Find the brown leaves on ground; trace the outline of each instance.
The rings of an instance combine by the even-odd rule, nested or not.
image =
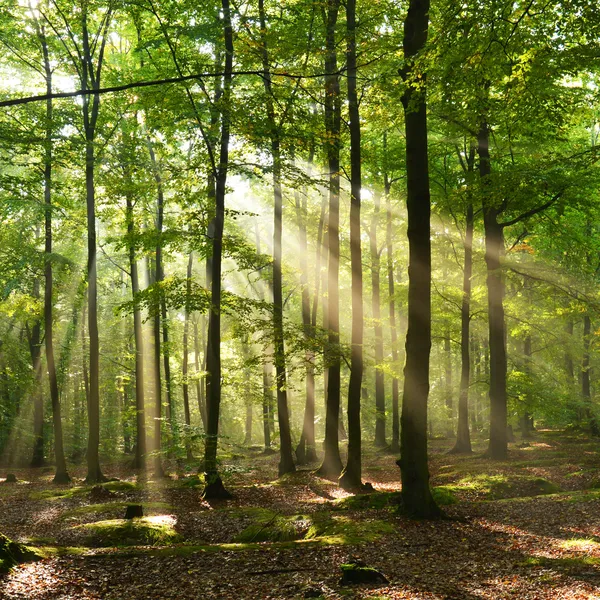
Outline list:
[[[234,460],[225,484],[236,494],[233,501],[210,504],[200,501],[199,490],[176,481],[157,482],[114,490],[116,496],[96,508],[85,490],[60,498],[46,498],[39,492],[60,489],[50,483],[51,473],[17,470],[18,484],[0,484],[0,531],[20,541],[36,536],[40,545],[60,547],[83,544],[76,525],[117,518],[125,502],[142,502],[146,514],[173,514],[177,530],[186,543],[164,548],[85,549],[17,567],[0,582],[0,597],[8,600],[192,598],[273,599],[314,597],[320,593],[323,598],[472,600],[486,598],[511,599],[600,599],[600,491],[596,491],[598,454],[595,445],[581,437],[541,431],[528,448],[514,448],[507,462],[493,463],[479,456],[459,457],[444,454],[448,442],[435,442],[432,454],[432,485],[444,485],[459,501],[445,509],[450,519],[437,522],[411,521],[397,514],[393,506],[343,511],[344,516],[366,528],[373,518],[391,524],[393,530],[371,543],[352,539],[352,544],[296,542],[251,544],[247,546],[215,546],[230,543],[253,521],[253,511],[266,508],[278,515],[321,515],[325,510],[335,514],[335,499],[347,496],[334,483],[319,479],[307,470],[275,482],[277,457],[248,457]],[[365,459],[365,478],[381,491],[399,490],[399,472],[391,455],[370,452]],[[385,573],[391,584],[379,587],[339,585],[341,563],[357,559]],[[555,486],[563,491],[548,495],[526,496],[534,490],[553,491]]]

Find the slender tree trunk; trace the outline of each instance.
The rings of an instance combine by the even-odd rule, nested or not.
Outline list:
[[[390,194],[390,186],[386,172],[385,177],[385,190],[387,215],[386,230],[386,244],[387,262],[389,305],[389,316],[391,343],[392,361],[395,366],[398,360],[397,337],[394,274],[394,267],[392,237],[392,212]],[[400,451],[399,385],[398,378],[393,377],[392,382],[392,439],[390,448],[390,452],[397,453]]]
[[[593,436],[600,436],[600,426],[593,411],[591,394],[590,361],[591,329],[591,319],[589,315],[585,313],[583,325],[583,353],[581,373],[582,393],[585,405],[585,412],[589,422],[590,430]]]
[[[144,384],[144,346],[142,317],[140,309],[134,304],[133,312],[134,328],[135,363],[135,396],[136,418],[136,435],[134,469],[146,469],[146,455],[147,451],[146,436]],[[140,289],[134,237],[135,233],[134,208],[133,200],[130,195],[126,193],[126,206],[128,241],[129,266],[132,294],[134,300]]]
[[[204,393],[204,387],[201,380],[200,373],[200,350],[199,327],[198,320],[193,320],[194,340],[194,365],[196,380],[197,403],[204,431],[206,431],[207,422],[206,421],[206,401]],[[204,342],[201,347],[205,347]]]
[[[429,364],[431,344],[431,255],[430,232],[430,199],[428,161],[427,119],[424,77],[412,71],[415,57],[424,49],[427,40],[429,16],[429,0],[412,0],[404,24],[404,55],[406,63],[403,74],[407,83],[407,88],[402,99],[405,116],[407,197],[409,256],[408,325],[406,340],[406,360],[404,372],[404,388],[401,421],[401,455],[399,463],[401,470],[403,505],[407,513],[422,518],[436,518],[441,513],[430,492],[427,447],[427,405],[429,389]]]
[[[276,376],[276,387],[280,444],[280,450],[279,475],[295,471],[292,448],[287,390],[283,322],[282,244],[283,222],[283,197],[281,179],[281,155],[279,133],[277,128],[270,71],[269,55],[266,38],[266,20],[264,6],[264,0],[259,0],[259,9],[262,43],[263,79],[266,95],[266,110],[271,129],[270,133],[273,174],[274,209],[273,266],[273,303],[274,339],[274,357]]]
[[[503,303],[504,285],[502,274],[501,256],[504,250],[504,242],[503,229],[498,220],[499,209],[487,198],[485,190],[491,171],[489,148],[489,129],[487,123],[483,121],[478,136],[478,151],[480,162],[479,170],[484,188],[483,206],[485,239],[485,257],[487,269],[488,309],[489,333],[490,369],[490,438],[488,452],[489,457],[496,460],[504,460],[507,455],[507,400],[506,387],[507,365],[505,339],[505,320]]]
[[[377,241],[377,229],[379,221],[380,205],[380,195],[375,192],[374,201],[374,209],[371,222],[370,233],[371,274],[372,286],[372,311],[374,323],[375,345],[375,401],[376,411],[375,444],[378,448],[387,446],[386,437],[385,387],[383,368],[383,330],[381,318],[380,287],[380,256]]]
[[[193,262],[193,252],[190,251],[187,268],[186,301],[184,321],[183,344],[182,374],[183,384],[183,392],[184,414],[186,429],[184,437],[185,441],[186,453],[187,460],[193,460],[191,445],[190,432],[191,424],[189,394],[188,367],[189,341],[190,303]]]
[[[472,253],[474,226],[474,217],[473,204],[468,204],[466,212],[466,225],[464,242],[463,291],[461,307],[461,374],[459,392],[458,418],[456,443],[451,451],[453,453],[472,453],[469,426],[469,406],[470,360],[470,311],[472,267]]]
[[[350,124],[351,196],[350,219],[350,237],[352,292],[352,331],[351,368],[348,395],[348,456],[346,466],[340,478],[340,486],[346,489],[360,489],[362,485],[361,444],[361,393],[363,370],[363,292],[361,238],[361,186],[362,182],[361,167],[361,136],[357,87],[356,26],[356,0],[346,0],[347,30],[347,78]],[[385,420],[383,426],[383,440],[385,444]],[[377,288],[380,283],[377,277]]]
[[[33,431],[34,435],[33,446],[33,451],[30,466],[34,468],[44,466],[45,462],[44,453],[44,402],[42,378],[41,337],[41,323],[38,318],[32,326],[31,331],[27,328],[28,333],[30,353],[35,381],[35,388],[33,394],[34,407],[33,422]],[[39,299],[40,295],[40,283],[36,276],[33,286],[33,298]]]
[[[220,353],[221,337],[220,329],[222,248],[225,210],[225,201],[229,151],[230,132],[231,90],[233,63],[233,34],[229,0],[222,0],[222,20],[225,42],[225,61],[223,85],[220,146],[218,168],[216,173],[214,234],[212,252],[211,285],[211,303],[209,314],[207,353],[207,426],[205,442],[205,473],[206,485],[202,496],[207,499],[232,497],[224,487],[217,468],[217,455],[221,394],[221,357]]]
[[[521,416],[521,433],[524,440],[531,438],[531,430],[530,426],[531,422],[531,416],[530,412],[531,402],[531,394],[528,390],[525,400],[525,405],[523,408]],[[524,341],[523,348],[523,352],[525,363],[525,372],[530,383],[531,373],[532,341],[531,335],[529,332]]]
[[[296,449],[296,459],[299,464],[305,464],[317,460],[315,444],[315,392],[314,353],[311,349],[307,349],[305,353],[306,369],[306,397],[302,432],[299,444]],[[301,280],[302,290],[302,314],[305,342],[310,345],[314,335],[314,328],[312,324],[311,306],[308,282],[308,265],[307,260],[308,250],[306,220],[307,216],[307,208],[306,193],[302,206],[300,200],[300,195],[296,190],[295,197],[300,246]],[[322,219],[319,224],[319,234],[322,229]],[[317,270],[316,283],[320,277]]]
[[[326,38],[325,61],[325,127],[327,134],[327,151],[329,182],[329,206],[327,240],[329,260],[328,265],[327,320],[328,335],[326,402],[325,436],[323,461],[317,472],[323,477],[336,478],[341,474],[343,467],[339,450],[340,397],[341,361],[339,343],[339,200],[340,186],[340,149],[341,105],[339,75],[337,73],[337,54],[335,32],[339,9],[340,0],[327,0],[325,15]]]

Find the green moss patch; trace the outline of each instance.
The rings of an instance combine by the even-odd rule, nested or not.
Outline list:
[[[6,572],[16,565],[25,562],[39,559],[41,556],[33,549],[21,544],[14,542],[2,534],[0,534],[0,572]]]
[[[69,487],[62,487],[54,489],[33,492],[28,496],[32,500],[50,500],[71,498],[80,496],[90,492],[93,486],[71,486]],[[130,492],[139,489],[137,485],[133,483],[125,481],[112,481],[100,485],[105,489],[112,492]]]
[[[239,543],[266,542],[282,542],[302,539],[310,527],[311,523],[308,517],[302,515],[286,516],[282,516],[270,511],[266,511],[262,514],[258,515],[254,523],[245,528],[234,540]]]
[[[383,535],[395,533],[396,529],[391,523],[381,520],[356,520],[344,515],[325,513],[314,514],[312,524],[304,537],[305,540],[316,540],[328,544],[358,544],[376,541]]]
[[[383,509],[400,503],[401,496],[400,492],[377,492],[369,494],[361,494],[350,496],[333,501],[333,510],[346,510]]]
[[[465,477],[455,484],[444,487],[454,493],[471,492],[484,496],[491,500],[552,494],[559,492],[560,488],[553,483],[543,478],[531,476],[498,474],[494,475],[481,474],[474,476]]]
[[[75,518],[79,516],[90,514],[100,514],[113,513],[117,514],[124,513],[127,506],[131,503],[118,501],[120,502],[112,502],[96,504],[92,504],[79,507],[66,511],[62,515],[63,519]],[[172,507],[168,503],[160,502],[146,502],[142,504],[144,513],[157,514],[171,511]]]
[[[156,517],[147,517],[131,520],[119,519],[107,520],[76,526],[77,529],[81,529],[86,532],[85,545],[95,547],[133,546],[142,545],[155,546],[173,544],[181,541],[181,536],[175,531],[173,518],[165,515]]]

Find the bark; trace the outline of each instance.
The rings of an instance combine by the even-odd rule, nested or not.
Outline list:
[[[286,368],[283,322],[282,242],[283,224],[283,198],[281,178],[281,168],[282,164],[279,134],[275,118],[274,99],[271,80],[269,56],[266,38],[266,20],[264,6],[264,0],[259,0],[259,9],[262,43],[263,80],[266,94],[266,108],[268,119],[270,123],[270,135],[273,176],[274,208],[273,257],[273,314],[274,336],[274,359],[276,375],[276,389],[280,443],[280,460],[278,468],[279,475],[295,471],[292,448],[289,413],[287,395]]]
[[[528,392],[525,399],[525,404],[521,416],[521,433],[523,439],[531,439],[531,423],[532,419],[530,414],[531,394]],[[531,335],[527,334],[524,343],[523,351],[525,362],[525,372],[529,381],[531,377],[531,368],[532,342]]]
[[[388,177],[387,170],[384,173],[384,182],[386,202],[386,245],[388,284],[389,302],[389,318],[391,342],[392,361],[396,366],[398,359],[396,315],[395,294],[394,269],[392,234],[392,211],[390,195],[390,189],[391,185]],[[392,439],[390,449],[391,452],[398,453],[400,449],[399,396],[399,382],[397,378],[393,376],[392,383]],[[384,156],[387,149],[387,135],[384,133]]]
[[[590,359],[591,331],[591,318],[587,313],[584,317],[583,328],[583,354],[581,372],[582,395],[584,400],[586,417],[587,417],[592,435],[596,436],[600,435],[600,426],[593,411],[591,394]]]
[[[406,339],[406,356],[401,424],[401,456],[399,461],[401,472],[403,506],[407,513],[420,518],[438,518],[441,512],[434,500],[430,490],[427,448],[427,405],[429,389],[429,364],[431,344],[431,281],[430,202],[426,103],[424,79],[412,70],[414,58],[425,47],[428,31],[429,0],[412,0],[404,23],[404,36],[403,43],[406,65],[402,73],[408,85],[402,99],[405,117],[408,231],[409,251],[408,329]]]
[[[38,318],[28,332],[28,338],[33,371],[35,379],[35,388],[33,396],[34,405],[33,424],[33,432],[34,434],[32,458],[30,463],[31,467],[40,467],[45,464],[44,451],[44,402],[42,382],[41,335],[41,322]],[[37,276],[33,286],[33,297],[39,299],[40,295],[40,285]]]
[[[314,353],[309,347],[314,337],[314,328],[312,324],[311,306],[308,282],[308,265],[307,261],[308,249],[306,220],[307,208],[307,196],[305,192],[303,203],[300,202],[300,195],[296,190],[295,197],[300,247],[301,278],[302,296],[302,314],[304,337],[308,347],[305,352],[306,372],[306,394],[302,433],[295,453],[298,464],[304,464],[318,460],[315,445],[315,390]],[[319,234],[322,229],[322,219],[319,223]],[[316,281],[320,278],[317,270]],[[319,239],[316,244],[321,244]],[[320,255],[320,249],[316,250]]]
[[[200,373],[200,350],[199,327],[198,320],[193,320],[194,340],[194,364],[196,383],[197,402],[203,428],[206,432],[207,421],[206,420],[206,399],[205,399],[203,382]],[[204,342],[201,347],[205,347]]]
[[[338,478],[343,468],[339,450],[341,363],[339,343],[339,214],[341,105],[339,76],[337,72],[337,56],[335,32],[339,9],[340,0],[327,0],[325,14],[326,41],[325,54],[325,126],[328,143],[326,149],[327,153],[329,184],[329,205],[327,238],[328,252],[328,285],[327,300],[328,358],[326,393],[326,408],[324,454],[323,461],[317,472],[323,477]]]
[[[375,345],[375,401],[376,411],[375,444],[378,448],[387,446],[386,436],[385,388],[384,374],[382,370],[383,362],[383,330],[381,318],[380,285],[380,256],[377,244],[377,231],[380,209],[380,195],[376,193],[374,199],[374,210],[371,223],[370,234],[371,273],[372,287],[372,311],[374,323]]]
[[[351,370],[348,392],[348,453],[346,466],[340,478],[340,486],[348,490],[362,489],[361,438],[361,392],[363,372],[363,295],[361,233],[361,186],[362,182],[361,165],[361,136],[357,87],[356,26],[356,0],[346,0],[347,40],[347,85],[350,125],[351,197],[350,216],[350,237],[352,296]],[[385,443],[385,420],[383,426],[383,438]]]
[[[491,171],[489,148],[489,128],[484,120],[478,134],[479,171],[483,188],[483,208],[485,239],[485,258],[487,270],[488,310],[489,331],[490,407],[490,439],[487,453],[493,460],[504,460],[507,455],[507,405],[506,382],[507,371],[505,319],[503,302],[504,292],[501,258],[504,248],[503,226],[497,221],[500,209],[491,202],[486,193]]]
[[[184,439],[185,439],[186,455],[187,460],[193,460],[190,437],[191,433],[190,403],[189,398],[188,362],[189,356],[189,334],[190,312],[190,303],[193,262],[193,252],[190,252],[188,260],[187,271],[186,294],[186,302],[184,320],[183,345],[183,352],[182,367],[184,416],[186,428]]]
[[[472,266],[472,253],[474,225],[473,205],[469,203],[466,212],[466,224],[464,240],[463,292],[461,306],[461,374],[459,392],[458,417],[456,442],[451,453],[472,453],[469,426],[469,391],[471,360],[470,355],[470,310]],[[470,165],[474,164],[471,160]]]
[[[225,489],[217,470],[217,456],[221,394],[221,357],[220,353],[221,337],[220,327],[222,252],[223,231],[224,227],[226,186],[227,179],[230,135],[230,108],[233,61],[233,33],[229,0],[222,0],[222,21],[225,43],[225,60],[223,84],[220,145],[218,167],[215,175],[215,213],[210,280],[211,284],[211,304],[209,312],[207,351],[207,425],[205,441],[205,462],[204,466],[206,483],[203,494],[204,499],[221,498],[228,498],[232,495]]]
[[[89,362],[88,435],[86,483],[96,483],[106,481],[100,467],[99,454],[100,432],[99,362],[99,350],[97,272],[96,214],[95,199],[95,135],[100,103],[100,97],[97,92],[89,96],[83,96],[82,100],[85,142],[85,168],[88,256],[88,308]],[[82,87],[87,90],[90,86],[94,91],[99,89],[104,47],[106,40],[106,31],[98,32],[97,36],[102,37],[96,69],[93,64],[93,51],[90,45],[89,32],[87,22],[87,8],[83,8],[82,17],[82,45],[84,58],[82,68]]]
[[[144,374],[144,347],[142,317],[140,309],[134,304],[133,312],[134,328],[135,370],[135,395],[136,417],[136,434],[134,468],[139,469],[146,469],[146,455],[147,451],[145,417]],[[132,298],[135,299],[140,289],[138,269],[134,237],[135,233],[134,208],[133,200],[130,194],[126,194],[126,213],[128,240],[129,270],[131,282]]]

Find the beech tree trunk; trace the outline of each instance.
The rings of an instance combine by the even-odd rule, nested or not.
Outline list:
[[[186,302],[184,319],[183,348],[182,368],[184,415],[186,429],[184,437],[186,450],[186,456],[189,461],[193,459],[191,447],[190,430],[191,424],[189,394],[188,368],[189,352],[189,333],[191,288],[193,263],[193,252],[189,252],[187,270],[186,293]]]
[[[337,479],[343,468],[339,450],[341,363],[339,343],[339,205],[340,179],[340,149],[341,105],[339,75],[337,73],[337,55],[335,33],[339,9],[340,0],[327,0],[325,14],[326,41],[325,48],[325,126],[328,142],[326,147],[328,164],[329,188],[329,205],[327,238],[328,252],[327,322],[328,336],[325,432],[323,461],[317,472],[320,476]]]
[[[424,49],[427,40],[429,17],[429,0],[411,0],[404,24],[404,55],[406,64],[403,73],[407,87],[402,99],[405,117],[408,233],[409,251],[408,329],[406,339],[406,356],[401,424],[401,454],[399,462],[401,471],[403,506],[407,513],[420,518],[436,518],[441,512],[434,500],[430,490],[427,448],[427,407],[429,388],[429,364],[431,344],[431,282],[430,203],[426,100],[424,78],[413,71],[414,58]]]
[[[488,454],[491,459],[502,460],[507,457],[507,405],[506,382],[507,371],[505,319],[503,302],[504,292],[504,285],[502,274],[501,256],[504,250],[503,226],[498,222],[499,209],[487,198],[485,191],[491,171],[489,148],[489,131],[487,123],[483,121],[478,136],[478,153],[480,161],[479,170],[484,190],[483,205],[485,240],[485,258],[487,269],[488,311],[489,330],[490,408],[490,436]]]
[[[348,454],[346,466],[340,477],[340,486],[348,490],[362,488],[361,441],[361,393],[363,370],[363,294],[361,240],[361,186],[362,182],[361,167],[361,136],[357,87],[356,24],[356,0],[346,0],[347,42],[347,81],[350,124],[351,195],[350,218],[350,241],[352,288],[352,327],[351,368],[348,392]],[[383,439],[385,443],[385,420],[383,426]]]
[[[215,200],[215,213],[210,281],[211,281],[211,304],[209,312],[207,351],[207,425],[205,441],[205,461],[204,466],[206,483],[203,494],[204,498],[228,498],[232,495],[226,490],[218,473],[217,456],[221,394],[221,356],[220,352],[221,338],[220,324],[221,292],[222,249],[225,209],[226,186],[228,167],[230,132],[230,108],[233,61],[233,34],[229,0],[222,0],[222,21],[225,43],[225,61],[223,82],[220,144],[218,166],[216,173]]]
[[[461,374],[459,390],[458,420],[456,442],[451,453],[472,453],[469,427],[469,391],[471,362],[470,355],[470,312],[472,265],[472,253],[474,226],[474,213],[472,204],[468,204],[466,212],[466,224],[464,240],[463,292],[461,306]]]
[[[378,448],[387,446],[386,437],[385,381],[382,369],[383,363],[383,330],[381,318],[380,287],[380,256],[377,241],[377,229],[379,221],[380,205],[380,195],[375,192],[374,201],[374,209],[371,222],[370,235],[371,272],[372,288],[372,311],[374,323],[375,345],[375,403],[376,411],[375,444]]]
[[[41,467],[45,464],[44,451],[44,401],[42,379],[41,336],[41,320],[37,318],[30,330],[27,326],[28,339],[33,371],[35,379],[35,388],[33,394],[33,451],[30,466],[34,468]],[[32,298],[40,299],[40,284],[37,276],[34,280]]]

